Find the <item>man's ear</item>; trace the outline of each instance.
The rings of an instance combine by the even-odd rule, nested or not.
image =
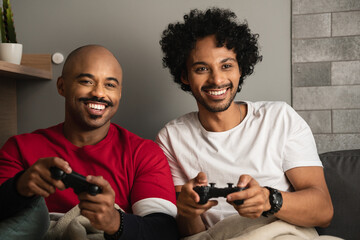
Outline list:
[[[190,84],[188,80],[187,71],[183,71],[181,75],[181,81],[183,84],[188,85]]]
[[[64,86],[65,82],[64,84],[64,78],[61,76],[60,76],[57,81],[57,87],[58,93],[62,96],[64,96],[64,91],[65,93]]]
[[[119,92],[120,96],[120,99],[118,100],[121,100],[122,94],[122,84],[120,87],[120,94]]]

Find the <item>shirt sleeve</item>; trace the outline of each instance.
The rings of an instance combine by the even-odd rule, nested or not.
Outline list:
[[[288,170],[296,167],[313,166],[322,166],[317,150],[316,144],[313,135],[309,126],[301,116],[296,113],[297,112],[287,105],[287,110],[285,114],[285,122],[288,129],[289,134],[286,142],[284,148],[284,157],[283,168],[284,172]]]
[[[32,197],[26,197],[22,196],[17,192],[16,187],[16,182],[23,172],[24,171],[20,171],[15,177],[9,179],[0,185],[0,195],[2,196],[0,199],[0,220],[2,220],[10,217],[14,215],[24,209],[28,206],[32,204],[32,202],[36,200],[36,196]]]
[[[173,150],[172,145],[166,128],[163,128],[159,133],[156,138],[156,142],[160,147],[164,153],[167,159],[171,172],[173,180],[175,186],[180,186],[185,184],[188,180],[187,176],[185,175],[174,154],[172,148]]]
[[[21,161],[22,158],[19,150],[17,141],[15,137],[11,137],[4,145],[1,149],[0,152],[0,184],[15,176],[18,173],[23,170],[27,168]]]
[[[17,142],[15,137],[11,137],[3,146],[0,151],[0,197],[0,219],[2,220],[12,216],[32,204],[32,202],[36,200],[36,196],[32,197],[26,197],[22,196],[17,192],[16,187],[16,183],[18,179],[24,171],[24,167],[21,161],[20,162],[21,156],[18,147]]]
[[[130,197],[132,206],[133,213],[140,216],[148,215],[154,213],[165,213],[175,218],[177,212],[175,190],[171,175],[170,169],[165,156],[159,147],[154,142],[149,140],[142,145],[136,152],[135,161],[137,161],[135,182],[133,184]]]

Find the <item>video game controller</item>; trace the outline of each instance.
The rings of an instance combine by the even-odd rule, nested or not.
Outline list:
[[[66,188],[70,188],[69,187],[73,188],[74,192],[78,194],[82,192],[86,192],[94,196],[102,192],[101,188],[98,186],[94,184],[87,182],[85,177],[73,171],[69,174],[66,173],[62,170],[56,167],[51,167],[50,170],[52,178],[56,179],[57,180],[62,180]]]
[[[226,188],[217,188],[215,187],[215,183],[210,183],[210,186],[197,186],[192,189],[196,192],[197,192],[200,197],[200,202],[199,200],[198,204],[206,204],[210,198],[225,197],[229,194],[234,192],[238,192],[247,189],[245,188],[235,187],[234,188],[232,183],[228,183],[228,187]],[[233,202],[237,205],[239,205],[243,204],[243,200],[236,200]]]

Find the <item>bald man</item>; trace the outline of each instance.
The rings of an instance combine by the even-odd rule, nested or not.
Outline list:
[[[122,69],[115,57],[104,46],[88,45],[79,48],[70,53],[64,64],[62,75],[58,78],[57,87],[59,94],[65,98],[65,121],[55,126],[28,134],[17,135],[9,139],[0,151],[0,180],[1,206],[0,239],[39,239],[47,230],[49,224],[47,211],[65,213],[78,204],[82,215],[88,218],[93,227],[104,232],[105,239],[177,239],[176,224],[174,218],[176,214],[175,193],[169,167],[166,158],[159,147],[152,141],[143,139],[110,121],[117,111],[121,97],[122,87]],[[62,181],[53,179],[50,171],[50,167],[57,167],[70,174],[73,170],[85,176],[87,181],[100,187],[102,192],[94,196],[86,192],[76,195],[72,189],[66,189]],[[123,211],[114,208],[115,202]],[[30,221],[30,225],[24,225],[24,221]],[[46,210],[43,198],[46,202]]]

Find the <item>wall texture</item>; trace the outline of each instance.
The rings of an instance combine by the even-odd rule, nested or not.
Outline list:
[[[319,153],[338,150],[360,148],[360,0],[292,0],[292,105],[309,124],[314,134]]]

